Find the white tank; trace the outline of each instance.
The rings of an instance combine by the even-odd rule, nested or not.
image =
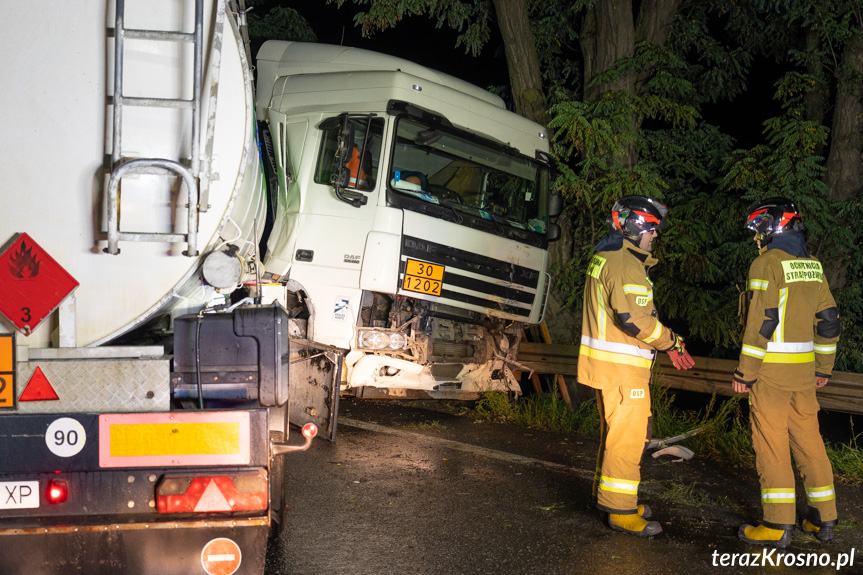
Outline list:
[[[256,144],[250,72],[234,21],[228,14],[220,50],[213,47],[215,9],[208,0],[204,13],[203,105],[200,143],[210,183],[206,211],[199,213],[198,257],[185,257],[186,243],[120,242],[120,255],[105,254],[107,224],[105,200],[111,153],[115,0],[77,0],[73,2],[4,2],[4,19],[8,24],[0,39],[0,150],[2,154],[2,207],[0,211],[0,247],[8,244],[18,233],[26,233],[81,284],[75,291],[75,340],[78,346],[103,344],[161,313],[177,308],[196,309],[213,298],[213,289],[200,280],[201,257],[229,243],[237,245],[241,259],[253,255],[264,224],[265,207],[260,161]],[[154,40],[126,39],[124,60],[124,96],[191,99],[193,81],[192,45]],[[120,230],[136,232],[185,232],[187,217],[185,197],[178,198],[178,184],[163,176],[141,175],[123,179],[120,192]],[[189,156],[191,111],[123,106],[122,156],[181,159]],[[125,0],[125,28],[194,31],[194,1]],[[28,336],[19,336],[17,343],[37,347],[57,345],[57,312]],[[212,138],[208,138],[208,118],[215,104]],[[1,318],[0,332],[13,331],[13,324]],[[217,60],[220,64],[217,84],[211,73]]]

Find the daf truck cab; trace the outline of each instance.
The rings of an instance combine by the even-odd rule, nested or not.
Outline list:
[[[257,113],[266,142],[269,189],[276,189],[273,226],[264,251],[264,281],[270,281],[277,299],[306,320],[306,338],[345,351],[341,392],[362,397],[476,398],[483,390],[519,391],[514,357],[525,325],[542,322],[550,285],[547,247],[560,233],[551,219],[560,212],[560,197],[550,191],[548,139],[543,127],[507,110],[499,97],[467,82],[391,56],[340,46],[272,41],[264,44],[257,56]]]

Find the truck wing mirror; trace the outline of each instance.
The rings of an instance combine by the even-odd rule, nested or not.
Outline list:
[[[349,115],[344,114],[339,136],[336,157],[336,163],[332,178],[332,183],[336,196],[340,200],[358,208],[366,204],[368,199],[364,194],[346,189],[350,186],[351,174],[349,165],[355,152],[354,139],[354,126]]]
[[[554,242],[559,240],[561,236],[561,227],[557,223],[549,222],[546,233],[546,238],[548,242]]]
[[[549,217],[553,218],[558,216],[562,213],[563,207],[563,202],[562,197],[558,191],[551,189],[549,190],[548,207],[548,213]]]

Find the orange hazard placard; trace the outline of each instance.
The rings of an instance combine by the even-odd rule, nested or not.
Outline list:
[[[14,408],[15,375],[15,341],[14,334],[0,334],[0,408]]]
[[[233,540],[225,538],[216,538],[207,543],[202,550],[201,561],[204,571],[209,575],[231,575],[236,572],[240,565],[242,560],[240,548]]]

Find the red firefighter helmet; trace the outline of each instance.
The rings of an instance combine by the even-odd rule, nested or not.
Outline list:
[[[763,238],[798,233],[804,229],[801,215],[793,201],[782,197],[774,197],[754,204],[749,208],[745,227],[753,231]]]
[[[608,222],[612,229],[637,242],[643,233],[663,228],[667,223],[667,207],[653,199],[642,196],[630,195],[618,199],[613,206],[611,217]]]

